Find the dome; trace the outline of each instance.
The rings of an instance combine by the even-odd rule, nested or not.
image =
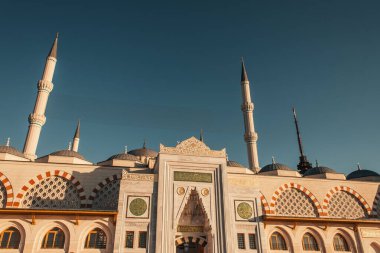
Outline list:
[[[259,172],[259,173],[272,171],[279,170],[283,170],[290,171],[294,169],[292,169],[287,166],[283,164],[277,163],[273,163],[275,164],[269,164],[263,167]]]
[[[139,158],[131,154],[125,153],[119,153],[121,154],[117,154],[112,156],[107,159],[107,161],[115,159],[120,160],[126,160],[135,161],[139,161]]]
[[[19,151],[15,148],[11,146],[2,145],[1,147],[0,145],[0,153],[5,153],[20,157],[25,158],[24,154]]]
[[[317,174],[331,173],[335,174],[338,173],[334,170],[330,168],[323,166],[317,166],[319,167],[315,167],[307,170],[306,171],[304,174],[304,176],[319,175]]]
[[[59,156],[70,157],[74,157],[79,159],[86,160],[82,155],[77,152],[70,150],[59,150],[61,151],[57,151],[50,154],[48,155],[55,156]]]
[[[245,168],[245,166],[244,166],[239,163],[235,161],[228,160],[227,162],[227,166],[232,167],[238,167]]]
[[[347,175],[346,179],[348,180],[357,179],[365,177],[372,177],[370,176],[380,177],[380,175],[377,173],[373,171],[369,170],[361,170],[363,169],[354,171]]]
[[[159,153],[151,149],[144,147],[143,148],[137,149],[132,150],[127,153],[135,156],[141,156],[152,157],[156,157],[158,154]]]

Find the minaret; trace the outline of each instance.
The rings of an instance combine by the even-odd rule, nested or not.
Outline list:
[[[245,65],[243,59],[242,60],[241,86],[243,102],[241,106],[242,113],[243,111],[245,131],[244,138],[247,145],[249,168],[255,172],[259,172],[259,165],[257,149],[257,142],[258,136],[256,132],[255,132],[253,115],[254,105],[251,100],[250,85],[246,71]]]
[[[297,117],[296,114],[295,108],[293,108],[293,114],[296,128],[298,144],[300,155],[299,160],[300,160],[297,166],[298,171],[302,174],[304,174],[307,170],[312,168],[311,162],[310,164],[307,159],[307,158],[304,154],[303,149],[302,142],[299,130]]]
[[[80,122],[79,120],[77,126],[73,140],[72,151],[78,152],[79,147],[80,135]]]
[[[37,96],[33,113],[30,114],[28,119],[29,121],[29,127],[23,151],[24,155],[28,158],[32,160],[36,159],[36,151],[37,147],[42,126],[44,125],[46,121],[45,112],[49,94],[53,89],[53,85],[52,81],[56,63],[57,61],[57,54],[58,32],[46,60],[45,67],[42,77],[37,86],[38,90]]]

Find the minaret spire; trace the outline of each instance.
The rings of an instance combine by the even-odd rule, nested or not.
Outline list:
[[[73,143],[72,147],[72,151],[78,152],[80,139],[80,122],[78,119],[78,121],[75,133],[73,139],[72,143]]]
[[[249,82],[244,62],[243,58],[241,58],[242,65],[241,80],[242,98],[243,102],[241,108],[243,113],[245,130],[244,138],[247,145],[248,160],[249,164],[249,168],[255,172],[258,172],[259,168],[258,154],[257,149],[257,142],[258,136],[255,131],[254,124],[254,119],[253,114],[254,106],[251,100],[250,87],[250,82]]]
[[[200,136],[199,140],[202,142],[204,142],[204,133],[202,128],[200,131]]]
[[[297,117],[296,112],[294,106],[292,109],[294,118],[297,135],[298,144],[300,155],[299,160],[300,160],[297,166],[298,171],[302,174],[304,174],[308,169],[312,168],[311,162],[310,164],[307,159],[307,158],[304,154],[301,137],[299,129]]]
[[[51,49],[47,57],[43,74],[41,79],[38,83],[38,91],[34,109],[32,113],[29,116],[29,127],[27,135],[24,146],[23,152],[26,157],[32,160],[36,159],[36,151],[37,147],[42,126],[45,124],[46,120],[45,113],[49,95],[52,90],[54,86],[52,81],[57,60],[57,53],[58,33],[57,33]]]

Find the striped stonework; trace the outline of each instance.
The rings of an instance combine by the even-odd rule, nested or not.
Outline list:
[[[260,192],[260,198],[264,213],[266,214],[270,214],[271,213],[270,211],[270,207],[264,195]]]
[[[175,242],[176,246],[186,243],[193,243],[201,245],[203,247],[205,247],[207,245],[207,241],[204,238],[200,237],[194,237],[188,236],[190,237],[178,237]]]
[[[379,218],[380,218],[380,192],[378,192],[374,199],[372,211],[372,217]]]
[[[16,195],[16,199],[13,203],[13,207],[19,207],[21,201],[25,195],[28,190],[35,185],[46,178],[54,176],[61,177],[66,179],[72,182],[73,185],[75,185],[80,197],[81,201],[81,207],[85,208],[85,202],[86,198],[83,187],[77,179],[69,173],[61,170],[55,170],[51,171],[48,171],[44,173],[38,175],[30,179],[27,183],[22,186],[20,192]]]
[[[14,198],[13,188],[9,180],[4,174],[0,172],[0,180],[4,187],[5,187],[6,191],[6,199],[7,197],[6,207],[12,207],[13,198]]]
[[[363,205],[368,215],[370,215],[371,211],[371,209],[367,202],[361,195],[351,188],[346,186],[336,186],[329,190],[325,197],[324,201],[323,202],[323,212],[324,216],[328,216],[328,208],[329,202],[331,198],[334,194],[335,193],[339,191],[344,191],[349,193],[356,197],[359,202]]]
[[[286,190],[286,189],[293,188],[297,189],[302,192],[307,196],[308,196],[315,206],[315,207],[317,210],[319,216],[323,216],[323,211],[321,206],[319,202],[316,198],[309,190],[302,186],[298,184],[291,182],[290,183],[286,183],[281,186],[276,190],[272,196],[270,206],[270,214],[275,214],[275,205],[277,200],[281,193],[282,192]]]
[[[94,199],[95,199],[98,193],[102,188],[103,187],[107,184],[115,180],[120,180],[121,178],[121,174],[119,173],[120,174],[115,174],[105,179],[96,186],[91,193],[88,199],[87,207],[90,208],[92,208]]]

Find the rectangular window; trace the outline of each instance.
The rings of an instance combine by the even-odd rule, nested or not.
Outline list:
[[[139,232],[139,248],[146,248],[147,240],[147,232]]]
[[[238,249],[245,249],[245,240],[244,236],[245,237],[243,233],[238,233],[237,235],[238,245]]]
[[[134,234],[134,232],[132,231],[127,231],[126,234],[126,248],[133,248]]]
[[[256,239],[255,234],[250,234],[248,235],[249,237],[249,245],[250,249],[256,249]]]

